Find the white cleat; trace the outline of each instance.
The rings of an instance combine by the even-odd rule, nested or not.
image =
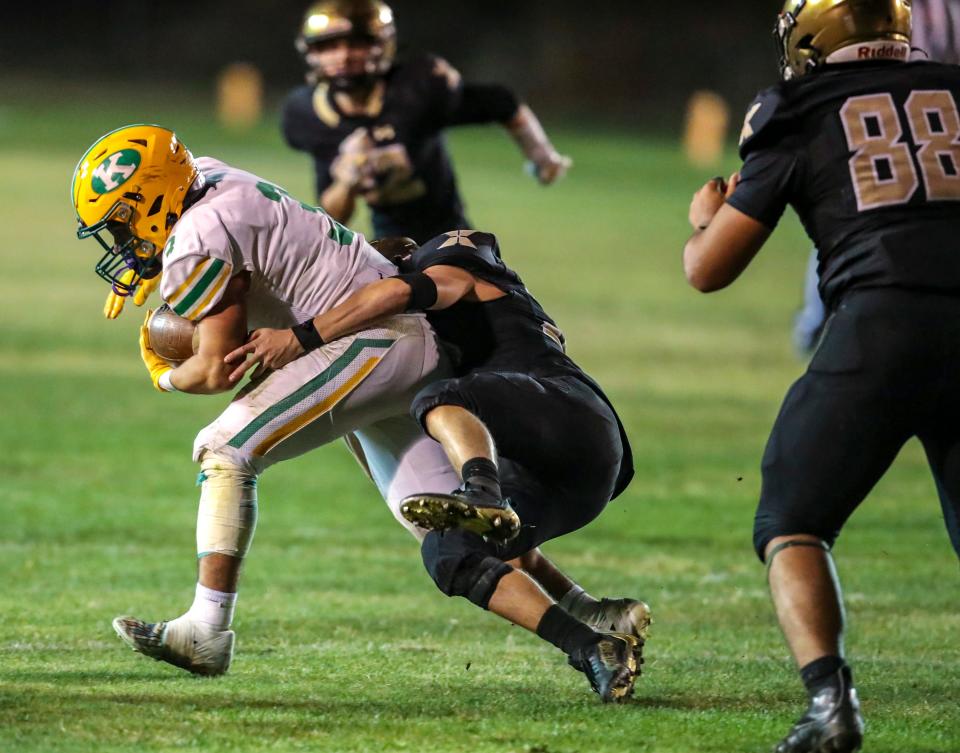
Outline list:
[[[112,625],[119,637],[135,651],[159,661],[163,661],[198,675],[217,676],[226,673],[232,660],[235,637],[234,630],[217,631],[202,623],[198,623],[182,617],[168,622],[148,623],[132,616],[122,616],[114,619]]]

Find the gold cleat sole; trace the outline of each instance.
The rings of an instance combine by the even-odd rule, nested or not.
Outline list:
[[[453,495],[424,493],[412,495],[401,501],[400,508],[401,513],[406,520],[426,530],[441,531],[460,529],[471,531],[485,537],[499,541],[508,541],[516,537],[520,529],[520,518],[510,507],[483,506],[470,504]]]
[[[626,640],[630,645],[631,651],[630,658],[627,663],[628,674],[614,685],[610,692],[609,702],[622,703],[629,699],[634,693],[636,681],[640,674],[640,666],[642,662],[642,642],[632,635],[618,634],[618,636]]]
[[[648,639],[652,618],[651,609],[647,604],[641,601],[638,601],[627,610],[628,619],[633,623],[634,634],[639,640],[641,648],[644,642]]]

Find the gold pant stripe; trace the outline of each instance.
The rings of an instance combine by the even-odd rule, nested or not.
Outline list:
[[[342,385],[319,403],[279,428],[272,433],[254,448],[253,456],[262,456],[266,454],[282,441],[333,408],[344,397],[348,394],[370,374],[380,361],[382,357],[371,357],[359,367],[358,371]]]

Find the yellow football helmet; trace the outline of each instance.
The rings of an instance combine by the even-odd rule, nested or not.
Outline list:
[[[295,41],[296,48],[304,57],[311,69],[310,77],[314,83],[327,81],[335,86],[346,88],[383,75],[391,68],[396,55],[396,28],[392,9],[383,0],[322,0],[311,5],[306,11],[300,33]],[[373,45],[364,73],[359,76],[332,76],[310,60],[311,47],[324,42],[351,37],[367,38]]]
[[[905,59],[909,56],[911,33],[911,0],[787,0],[777,20],[774,32],[780,58],[780,73],[785,80],[808,74],[826,62],[837,62],[861,59]],[[843,54],[849,49],[852,54]]]
[[[97,274],[110,283],[117,294],[123,296],[132,294],[140,282],[157,276],[161,270],[160,256],[171,228],[181,215],[187,192],[200,173],[192,155],[171,130],[155,125],[129,125],[111,132],[97,140],[81,158],[73,174],[71,196],[78,220],[77,238],[95,237],[105,251],[96,267]]]

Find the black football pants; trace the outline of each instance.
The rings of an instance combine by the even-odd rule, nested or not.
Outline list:
[[[788,391],[770,436],[762,461],[762,490],[754,528],[754,546],[761,559],[768,542],[776,536],[801,533],[815,535],[832,545],[844,524],[888,468],[905,442],[914,435],[922,441],[939,494],[945,523],[954,548],[960,556],[960,298],[886,288],[855,291],[846,295],[827,323],[823,338],[806,372]]]
[[[501,488],[523,522],[519,536],[506,545],[490,546],[489,553],[505,560],[524,554],[545,541],[579,529],[598,516],[612,496],[624,452],[616,418],[611,408],[585,383],[573,375],[537,376],[521,372],[476,372],[463,377],[439,381],[424,388],[413,401],[412,413],[422,425],[425,414],[438,405],[456,405],[469,410],[487,426],[498,448]]]

